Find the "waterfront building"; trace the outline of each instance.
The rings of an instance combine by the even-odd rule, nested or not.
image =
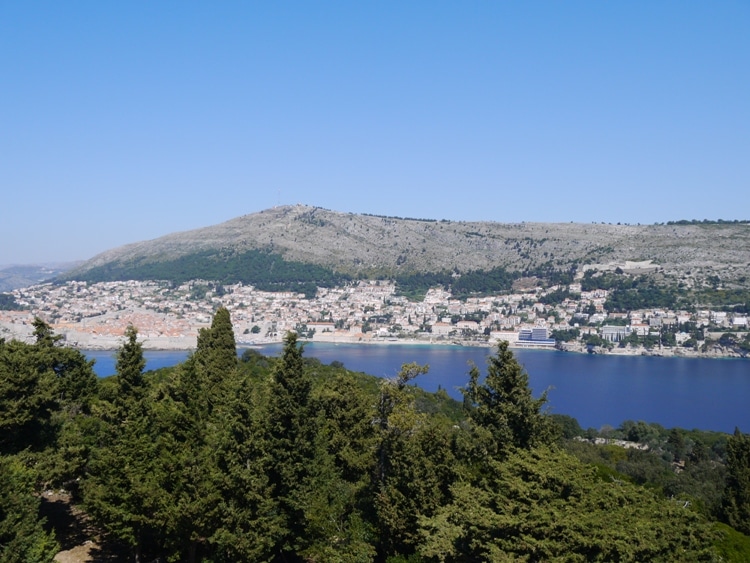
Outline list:
[[[627,327],[623,326],[603,326],[601,329],[601,337],[605,340],[612,342],[619,342],[626,338],[629,332]]]

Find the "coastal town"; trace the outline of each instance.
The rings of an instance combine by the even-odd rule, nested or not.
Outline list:
[[[287,331],[295,331],[305,340],[345,343],[420,343],[488,346],[505,339],[512,347],[557,348],[570,351],[619,354],[745,356],[743,347],[728,347],[722,339],[729,333],[735,343],[748,342],[748,316],[713,310],[679,311],[652,309],[618,313],[606,312],[607,290],[582,291],[579,283],[547,288],[529,287],[507,294],[459,300],[443,289],[430,289],[421,301],[411,301],[398,294],[395,284],[385,281],[358,281],[339,288],[320,288],[312,300],[294,292],[267,292],[240,284],[224,286],[206,281],[193,281],[180,285],[156,281],[134,281],[91,283],[73,281],[62,284],[42,284],[15,290],[11,293],[20,310],[0,311],[0,338],[33,341],[33,319],[40,316],[70,345],[83,349],[117,349],[128,325],[136,326],[145,349],[193,349],[200,329],[209,326],[215,310],[222,305],[230,311],[238,345],[247,346],[281,341]],[[546,296],[565,289],[569,297],[551,305]]]

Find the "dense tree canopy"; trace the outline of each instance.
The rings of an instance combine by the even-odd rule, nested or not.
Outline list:
[[[78,352],[65,348],[44,322],[38,322],[36,343],[0,342],[0,561],[48,561],[56,546],[37,518],[33,484],[68,483],[94,523],[139,561],[433,561],[711,561],[719,555],[740,560],[748,554],[741,534],[728,527],[715,529],[709,520],[720,514],[740,532],[747,521],[747,437],[738,433],[728,441],[684,431],[670,431],[640,422],[624,423],[619,435],[663,447],[661,455],[559,440],[582,432],[576,421],[545,414],[546,394],[535,399],[528,386],[528,376],[504,342],[489,359],[485,378],[476,367],[469,372],[463,408],[444,393],[428,394],[411,384],[429,368],[408,363],[394,380],[380,380],[305,357],[295,334],[287,334],[280,358],[266,358],[253,351],[238,361],[229,311],[219,308],[210,327],[199,333],[197,349],[183,365],[147,374],[136,327],[128,327],[117,355],[117,375],[92,383],[91,365]],[[722,476],[724,443],[727,463],[726,491]],[[679,475],[668,465],[676,460],[684,465]],[[8,559],[10,547],[23,558]]]
[[[585,466],[564,452],[543,447],[531,450],[516,450],[502,461],[490,460],[485,466],[484,477],[473,482],[459,482],[452,487],[452,503],[442,507],[434,517],[421,519],[421,530],[425,540],[422,549],[424,555],[438,561],[710,561],[715,559],[709,547],[713,538],[712,532],[699,516],[682,508],[681,504],[660,501],[649,491],[623,482],[598,480],[595,468]]]
[[[195,279],[215,280],[223,284],[244,283],[268,291],[297,291],[313,297],[318,287],[330,287],[344,283],[349,280],[347,276],[317,265],[294,261],[285,260],[281,255],[269,250],[257,250],[238,251],[227,249],[220,251],[199,251],[177,258],[160,262],[143,260],[139,263],[112,263],[90,269],[84,275],[74,278],[93,283],[104,281],[115,281],[124,279],[151,280],[157,279],[181,283]]]

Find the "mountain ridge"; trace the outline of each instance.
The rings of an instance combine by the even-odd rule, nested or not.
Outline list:
[[[55,278],[81,265],[81,261],[73,262],[44,263],[34,264],[9,264],[0,266],[0,293],[41,283]]]
[[[275,207],[203,228],[176,233],[111,249],[95,256],[63,277],[70,279],[86,279],[86,272],[109,267],[125,273],[129,268],[173,260],[197,253],[231,256],[254,251],[281,256],[286,261],[320,266],[346,276],[363,277],[383,277],[451,271],[462,272],[503,268],[517,273],[542,267],[565,270],[587,264],[592,265],[650,261],[665,273],[683,276],[701,272],[701,277],[718,276],[725,282],[738,284],[750,266],[750,225],[743,223],[632,225],[524,222],[520,223],[474,222],[404,218],[341,212],[303,205]]]

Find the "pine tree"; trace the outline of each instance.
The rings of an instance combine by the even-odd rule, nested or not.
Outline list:
[[[550,443],[553,439],[554,434],[551,422],[540,410],[546,402],[546,392],[538,399],[534,399],[528,384],[528,375],[512,354],[507,341],[501,341],[498,345],[497,354],[488,359],[487,375],[483,383],[479,384],[479,370],[475,367],[471,369],[468,387],[464,392],[471,420],[481,428],[489,432],[497,452],[501,452],[511,447],[528,449],[537,445]]]
[[[62,339],[62,336],[54,334],[49,324],[39,317],[35,317],[32,323],[34,329],[33,333],[36,340],[36,344],[42,347],[52,347]]]

